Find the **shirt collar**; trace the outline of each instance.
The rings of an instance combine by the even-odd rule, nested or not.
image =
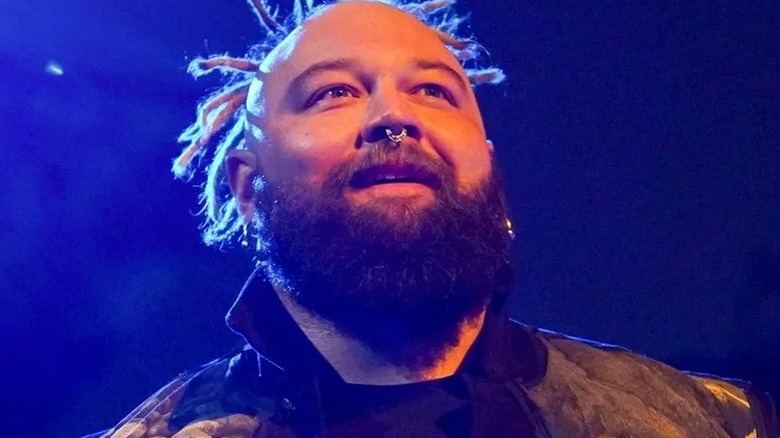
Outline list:
[[[336,376],[335,372],[289,315],[262,271],[260,267],[252,273],[226,317],[227,325],[245,340],[262,358],[291,375],[305,376],[315,374]],[[461,366],[461,371],[493,380],[519,379],[529,386],[541,380],[545,374],[547,359],[547,349],[533,330],[507,318],[506,294],[496,294],[496,299],[489,306],[483,327],[474,345]]]

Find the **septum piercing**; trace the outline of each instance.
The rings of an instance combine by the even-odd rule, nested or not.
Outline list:
[[[402,128],[398,134],[393,133],[393,132],[390,128],[386,128],[385,133],[390,141],[397,146],[405,139],[408,135],[406,128]]]

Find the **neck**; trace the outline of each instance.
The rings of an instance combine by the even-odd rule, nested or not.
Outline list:
[[[446,346],[439,360],[433,365],[422,371],[421,375],[424,380],[430,380],[448,377],[454,374],[460,366],[469,350],[475,341],[480,332],[484,322],[485,314],[484,309],[474,317],[470,319],[462,321],[459,326],[459,333],[455,344],[450,346]]]
[[[279,298],[292,318],[312,343],[345,382],[353,384],[378,385],[392,385],[413,383],[450,377],[457,371],[481,330],[484,321],[485,311],[479,311],[474,317],[461,321],[458,325],[458,332],[454,341],[445,345],[440,345],[434,354],[435,360],[421,363],[412,355],[391,360],[379,346],[368,345],[354,336],[339,330],[332,322],[313,313],[296,302],[288,293],[276,290]],[[408,347],[407,351],[419,351],[423,349],[437,349],[424,339],[413,339],[407,342]],[[433,353],[426,350],[426,355]]]

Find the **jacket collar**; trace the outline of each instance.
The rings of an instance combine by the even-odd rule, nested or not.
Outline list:
[[[262,271],[259,267],[252,273],[226,317],[227,325],[245,340],[263,359],[292,376],[330,375],[337,376],[335,372],[289,315]],[[498,298],[489,306],[482,330],[463,363],[460,371],[492,380],[520,379],[526,386],[532,386],[544,377],[547,361],[547,349],[536,335],[534,330],[508,319],[504,294],[496,294]]]

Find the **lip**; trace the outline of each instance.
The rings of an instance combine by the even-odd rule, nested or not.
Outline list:
[[[359,171],[354,174],[350,181],[350,186],[360,189],[378,185],[384,185],[402,183],[415,183],[424,185],[434,189],[439,187],[441,182],[438,176],[421,166],[411,163],[388,163],[380,165],[372,166]]]

